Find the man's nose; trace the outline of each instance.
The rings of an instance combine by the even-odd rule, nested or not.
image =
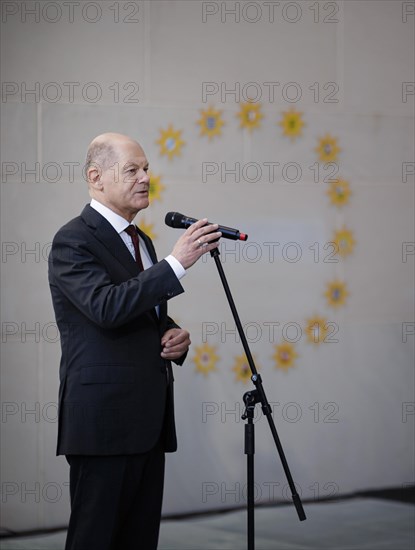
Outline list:
[[[139,182],[142,183],[149,183],[150,181],[150,177],[148,173],[143,170],[141,170],[139,174]]]

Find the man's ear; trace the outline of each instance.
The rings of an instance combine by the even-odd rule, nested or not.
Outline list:
[[[88,168],[87,173],[87,178],[89,186],[97,190],[102,190],[103,186],[101,179],[101,175],[99,167],[94,165],[92,165]]]

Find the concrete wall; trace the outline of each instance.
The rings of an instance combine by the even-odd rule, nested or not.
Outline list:
[[[55,458],[57,389],[60,348],[47,282],[47,254],[54,232],[78,213],[89,199],[81,171],[87,145],[99,133],[112,130],[138,138],[164,188],[147,211],[138,215],[137,222],[151,224],[160,258],[169,253],[179,233],[164,226],[164,214],[172,209],[235,227],[249,234],[248,243],[223,243],[221,257],[268,396],[292,473],[303,499],[345,494],[358,489],[413,484],[414,375],[414,319],[413,315],[414,241],[413,187],[414,179],[414,3],[397,1],[206,2],[153,0],[132,2],[2,2],[1,45],[1,178],[2,455],[2,529],[19,530],[65,525],[68,518],[68,468],[64,457]],[[241,396],[251,385],[236,380],[233,368],[242,351],[213,261],[209,258],[193,267],[183,282],[186,293],[169,304],[171,314],[192,333],[192,348],[185,366],[175,370],[179,452],[168,457],[164,513],[188,512],[243,504],[246,496]],[[263,502],[291,498],[266,422],[257,410],[257,497]],[[340,208],[331,205],[326,191],[331,170],[349,182],[353,193],[348,204]],[[161,155],[157,141],[169,124],[182,131],[182,155],[171,160]],[[199,132],[200,110],[210,106],[222,110],[222,135],[209,140]],[[261,126],[251,132],[239,128],[238,111],[248,97],[262,106]],[[298,140],[287,139],[278,123],[291,107],[302,113],[305,126]],[[330,255],[334,231],[346,225],[357,243],[349,256]],[[320,161],[315,150],[319,139],[328,133],[337,138],[341,151],[332,166]],[[337,278],[346,283],[349,293],[345,306],[330,308],[324,295],[327,283]],[[307,318],[322,316],[332,334],[318,345],[308,341],[304,329]],[[275,347],[289,340],[298,356],[290,369],[276,368]],[[204,343],[217,355],[216,368],[206,376],[195,368]]]

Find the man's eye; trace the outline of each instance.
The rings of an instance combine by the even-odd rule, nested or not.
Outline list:
[[[134,168],[132,168],[127,171],[130,173],[135,173],[136,171],[136,169]]]

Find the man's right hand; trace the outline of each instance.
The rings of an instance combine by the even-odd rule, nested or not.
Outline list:
[[[218,224],[208,224],[207,218],[204,218],[191,225],[178,240],[175,245],[171,254],[178,260],[186,270],[190,267],[204,254],[218,247],[218,239],[222,236],[222,232],[217,232]]]

